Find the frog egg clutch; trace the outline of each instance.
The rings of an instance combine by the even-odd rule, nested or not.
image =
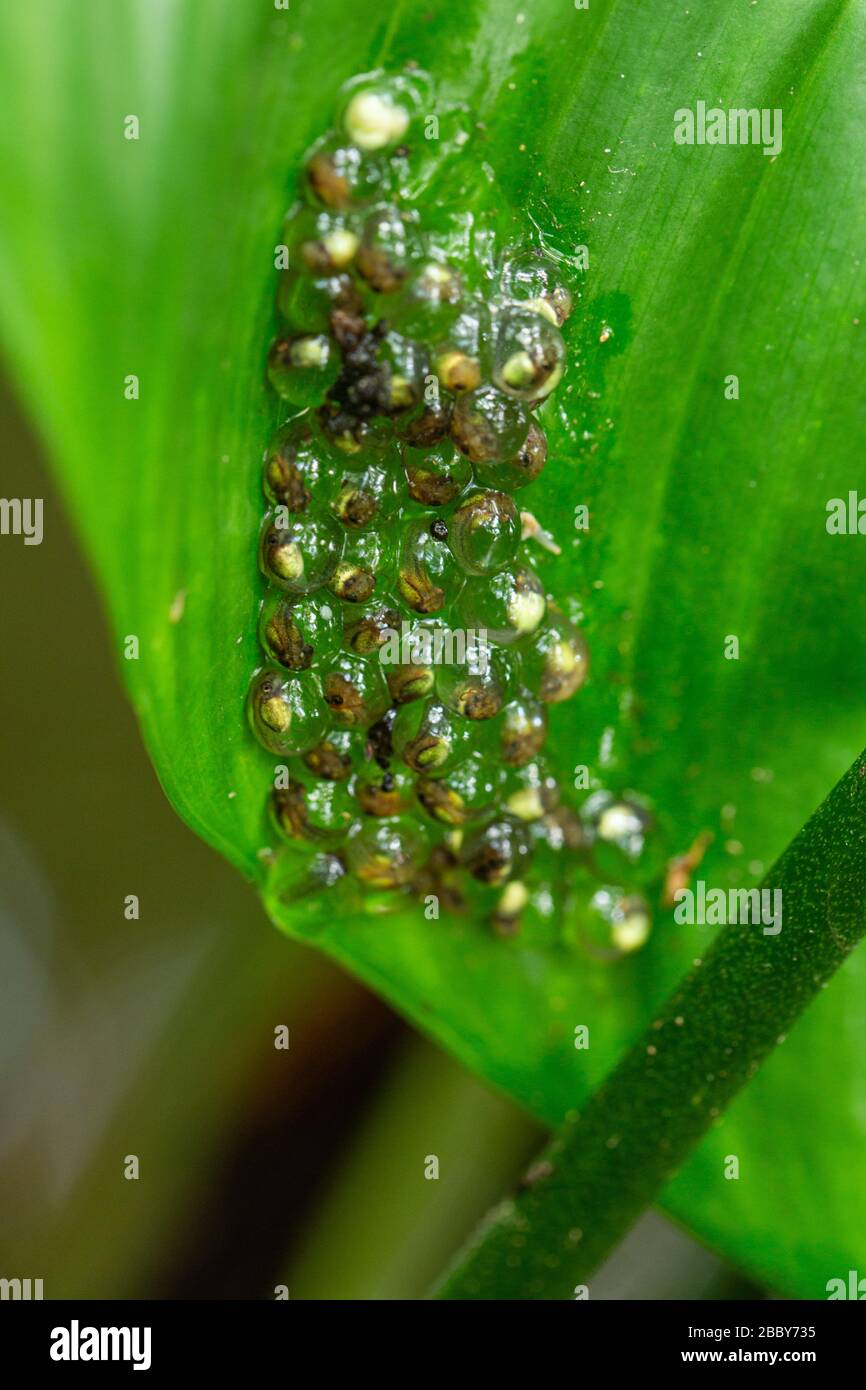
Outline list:
[[[259,536],[259,566],[267,586],[258,624],[264,663],[253,677],[247,700],[251,731],[277,763],[269,813],[284,854],[297,856],[296,894],[343,886],[367,912],[404,904],[407,897],[486,919],[501,936],[514,935],[531,920],[554,930],[567,872],[604,837],[570,802],[544,752],[550,715],[579,692],[589,672],[586,642],[535,572],[527,525],[530,489],[543,490],[548,443],[536,411],[555,392],[568,366],[561,328],[572,312],[572,296],[559,271],[531,239],[500,245],[495,217],[477,209],[455,236],[453,219],[436,216],[432,192],[450,164],[470,164],[460,112],[442,113],[443,139],[425,139],[425,113],[433,108],[429,78],[412,69],[394,78],[375,74],[347,85],[336,127],[319,140],[305,162],[301,195],[285,221],[288,262],[277,287],[278,330],[267,356],[267,376],[287,418],[264,453],[263,486],[268,507]],[[640,944],[642,921],[633,890],[615,889],[603,907],[625,950]],[[605,808],[600,820],[636,838],[635,816]],[[427,226],[418,204],[434,213]]]

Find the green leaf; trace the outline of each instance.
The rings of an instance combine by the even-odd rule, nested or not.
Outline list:
[[[415,60],[474,115],[503,215],[528,213],[546,239],[565,254],[587,244],[591,260],[570,337],[564,415],[547,414],[553,452],[534,511],[563,541],[563,557],[543,562],[545,582],[583,606],[595,674],[575,703],[554,713],[551,745],[558,765],[607,775],[598,751],[611,729],[618,778],[652,797],[681,851],[704,829],[716,834],[701,874],[719,885],[751,886],[859,750],[866,648],[866,554],[855,539],[826,534],[825,503],[857,486],[863,371],[861,250],[866,212],[856,176],[866,100],[864,39],[856,11],[839,0],[719,1],[663,13],[632,0],[595,0],[586,12],[539,0],[521,12],[499,0],[422,10],[397,4],[383,16],[343,0],[297,0],[288,12],[253,4],[37,0],[0,16],[1,152],[8,185],[0,225],[0,311],[9,359],[55,459],[59,477],[107,596],[116,648],[157,772],[179,813],[263,890],[276,921],[348,965],[482,1075],[555,1124],[596,1086],[711,933],[662,921],[645,951],[615,968],[540,943],[496,941],[473,922],[426,922],[419,910],[363,921],[330,905],[286,903],[266,878],[264,801],[272,763],[250,743],[241,704],[256,657],[258,462],[276,415],[261,381],[272,321],[273,249],[305,147],[329,123],[339,82],[360,71]],[[862,963],[854,962],[730,1116],[737,1141],[753,1160],[751,1179],[718,1192],[712,1137],[672,1189],[673,1208],[732,1255],[792,1292],[812,1292],[866,1237],[857,1162],[846,1163],[844,1196],[816,1205],[813,1191],[837,1181],[838,1154],[863,1154]],[[757,147],[674,146],[674,111],[701,101],[784,110],[784,151],[772,160]],[[765,1152],[779,1143],[817,1057],[832,1060],[795,1151]],[[575,504],[590,507],[590,532],[571,532]],[[589,1052],[571,1045],[576,1024],[591,1027]],[[126,115],[139,116],[140,140],[124,139]],[[139,660],[122,659],[128,634],[139,637]],[[140,377],[140,400],[123,398],[128,375]],[[739,637],[740,660],[724,659],[726,636]],[[725,377],[739,377],[739,400],[725,399]],[[784,1209],[769,1194],[785,1185]]]
[[[541,1160],[529,1169],[528,1187],[481,1228],[467,1254],[443,1285],[442,1297],[455,1299],[565,1299],[585,1281],[681,1165],[686,1155],[758,1069],[857,944],[866,926],[866,753],[843,778],[768,875],[760,890],[766,894],[765,928],[749,923],[730,924],[717,938],[705,960],[698,962],[578,1117],[568,1122]],[[740,1180],[739,1155],[729,1155],[716,1174],[717,1186]]]

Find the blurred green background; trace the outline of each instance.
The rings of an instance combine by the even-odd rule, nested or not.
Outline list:
[[[406,1026],[367,991],[271,929],[251,889],[175,817],[156,782],[119,684],[97,595],[36,444],[9,390],[2,388],[3,494],[46,499],[43,545],[0,537],[0,586],[4,629],[0,726],[6,731],[0,833],[0,1276],[43,1279],[46,1298],[270,1298],[285,1283],[291,1298],[401,1299],[421,1297],[490,1205],[514,1184],[541,1136],[531,1122]],[[755,1292],[668,1221],[650,1215],[592,1283],[593,1298],[739,1297]],[[140,920],[125,920],[124,898],[140,897]],[[132,1153],[139,1158],[140,1179],[124,1178],[124,1161]],[[274,1048],[274,1028],[290,1028],[289,1051]],[[439,1181],[424,1179],[425,1157],[439,1157]]]

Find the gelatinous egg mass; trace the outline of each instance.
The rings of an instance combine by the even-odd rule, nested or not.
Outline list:
[[[276,327],[264,367],[280,421],[263,454],[262,485],[268,509],[259,534],[259,568],[265,584],[257,631],[266,664],[253,675],[247,696],[248,724],[281,773],[262,784],[277,848],[276,870],[290,895],[329,893],[345,916],[435,902],[442,915],[467,913],[506,942],[522,935],[609,961],[641,947],[651,929],[650,888],[665,871],[656,818],[637,793],[578,780],[550,749],[549,738],[581,716],[555,707],[572,700],[588,678],[589,650],[566,593],[557,593],[542,562],[566,540],[555,535],[563,498],[546,497],[544,407],[566,372],[565,327],[577,299],[560,262],[547,255],[532,222],[518,210],[504,220],[479,156],[466,147],[474,123],[434,95],[430,77],[410,65],[402,74],[367,73],[345,85],[333,128],[315,142],[281,234]],[[441,138],[428,139],[427,119],[435,111]]]

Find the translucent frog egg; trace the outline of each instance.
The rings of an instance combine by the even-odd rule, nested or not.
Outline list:
[[[404,532],[400,552],[397,586],[400,597],[414,611],[421,614],[436,614],[445,603],[453,600],[459,592],[463,582],[463,576],[447,544],[448,534],[447,525],[438,519],[433,521],[421,520],[410,522]]]
[[[443,390],[457,394],[477,391],[489,374],[491,362],[489,346],[492,340],[491,317],[488,306],[482,301],[473,298],[469,307],[465,308],[447,329],[437,334],[438,341],[433,357],[433,368]]]
[[[372,75],[355,81],[349,88],[340,117],[341,128],[353,145],[366,152],[384,150],[399,144],[408,134],[412,120],[420,105],[418,85],[405,76]]]
[[[377,499],[376,521],[379,524],[396,524],[396,515],[405,502],[402,478],[399,463],[399,450],[392,440],[387,440],[385,457],[380,460],[374,457],[361,472],[359,477],[355,474],[352,480]]]
[[[392,700],[397,706],[428,697],[433,690],[435,678],[434,664],[442,658],[446,633],[434,623],[422,620],[412,623],[400,622],[378,653],[386,678]]]
[[[482,371],[480,361],[457,349],[446,347],[439,352],[434,361],[434,369],[441,386],[446,391],[457,394],[474,391],[480,387],[482,379]]]
[[[274,901],[293,908],[301,901],[319,898],[334,888],[346,875],[345,865],[338,854],[308,846],[301,847],[301,842],[287,841],[283,848],[289,852],[280,853],[269,869],[268,890]]]
[[[299,250],[300,268],[319,278],[332,278],[348,271],[352,265],[360,245],[360,239],[356,232],[344,223],[335,223],[332,219],[328,225],[314,229],[313,234],[301,242]]]
[[[490,490],[471,493],[459,503],[449,521],[449,544],[458,563],[467,574],[481,576],[493,574],[515,559],[521,538],[521,521],[513,500],[503,492]]]
[[[427,698],[434,689],[435,674],[431,667],[417,662],[407,664],[400,664],[388,670],[386,677],[392,700],[398,706],[411,701]]]
[[[461,832],[443,832],[436,829],[433,833],[436,840],[426,860],[420,867],[413,884],[414,891],[420,900],[428,899],[431,894],[438,898],[440,913],[446,917],[462,912],[465,906],[462,880],[464,876],[457,863],[456,857],[449,847],[448,840]]]
[[[389,331],[384,338],[379,353],[379,360],[387,374],[387,392],[386,413],[393,417],[398,417],[410,411],[416,410],[423,398],[425,375],[428,369],[428,357],[426,351],[419,344],[397,332]],[[389,323],[393,321],[389,306]]]
[[[393,101],[390,94],[369,90],[354,94],[348,103],[344,116],[344,127],[348,136],[356,146],[364,150],[377,150],[398,142],[407,132],[410,119],[409,113],[405,107]]]
[[[525,308],[542,315],[557,327],[561,327],[572,311],[572,296],[559,272],[559,268],[539,251],[519,252],[507,257],[502,274],[502,287],[507,297],[520,302]]]
[[[427,508],[443,507],[456,500],[470,482],[472,475],[471,463],[448,441],[424,452],[404,446],[402,452],[403,468],[408,493],[412,500]]]
[[[423,703],[407,704],[399,710],[393,724],[392,739],[394,752],[412,771],[430,776],[438,774],[453,766],[470,751],[471,742],[470,727],[454,713],[437,700],[433,699]]]
[[[657,833],[656,819],[648,803],[635,792],[626,792],[620,795],[605,789],[591,795],[580,809],[581,819],[592,845],[593,858],[600,875],[615,881],[644,884],[663,874],[666,856],[663,837]]]
[[[475,464],[491,464],[510,458],[518,451],[526,438],[529,426],[529,417],[525,405],[488,385],[457,397],[451,420],[451,436],[458,448]]]
[[[346,648],[360,656],[377,655],[386,643],[399,641],[402,620],[400,612],[386,601],[374,601],[359,606],[356,610],[345,609],[343,615],[343,641]]]
[[[483,377],[488,377],[491,365],[491,345],[493,341],[493,318],[489,304],[482,298],[475,296],[467,303],[444,336],[439,337],[436,356],[441,358],[445,353],[454,353],[476,363]],[[461,384],[461,389],[475,389],[474,385]]]
[[[577,913],[578,942],[587,955],[599,960],[609,962],[622,958],[641,948],[650,937],[652,926],[651,909],[644,898],[621,887],[606,885],[590,893],[586,891]]]
[[[372,198],[382,167],[377,161],[365,159],[363,151],[340,135],[328,135],[318,143],[308,159],[305,170],[307,194],[314,205],[334,211],[341,211],[361,206]]]
[[[292,269],[282,271],[277,296],[277,307],[289,331],[298,334],[329,334],[333,312],[358,313],[363,311],[363,303],[356,286],[348,275],[315,276]]]
[[[389,707],[379,719],[365,731],[365,758],[374,760],[384,771],[391,767],[394,756],[392,735],[397,713],[395,707]]]
[[[531,823],[531,829],[537,842],[537,850],[540,845],[555,857],[565,852],[587,852],[589,845],[589,837],[578,815],[566,803],[560,803],[552,810],[547,812],[538,820]]]
[[[468,580],[458,600],[458,611],[465,626],[485,631],[490,642],[502,645],[511,645],[528,639],[538,630],[545,616],[546,603],[543,585],[536,574],[527,566],[518,566],[489,577]]]
[[[389,441],[372,420],[370,413],[363,417],[350,407],[332,399],[327,399],[316,412],[312,424],[315,449],[341,472],[350,471],[364,472],[371,463],[379,463],[387,458]]]
[[[532,903],[532,895],[528,886],[518,879],[512,879],[502,888],[491,916],[491,926],[498,936],[506,938],[512,937],[521,932],[523,915]]]
[[[364,815],[388,818],[413,812],[415,798],[413,775],[406,770],[398,768],[383,770],[374,763],[367,763],[356,777],[353,788],[355,799]]]
[[[353,799],[346,785],[336,781],[314,780],[305,785],[301,780],[292,778],[287,787],[274,789],[271,798],[271,812],[273,821],[278,830],[288,838],[314,842],[321,848],[336,849],[347,836],[357,813]]]
[[[418,239],[416,230],[409,216],[394,207],[385,205],[374,209],[365,221],[361,243],[355,259],[358,272],[375,293],[386,296],[396,294],[403,286],[418,255]]]
[[[283,228],[283,242],[288,252],[288,270],[301,275],[324,278],[337,276],[350,270],[361,241],[355,219],[329,211],[320,211],[296,203],[286,216]],[[278,307],[286,272],[284,270],[278,292]]]
[[[322,694],[330,716],[335,725],[354,729],[367,728],[381,718],[391,702],[381,667],[375,659],[365,659],[342,651],[324,665],[321,680]]]
[[[472,827],[463,839],[460,851],[460,861],[478,882],[498,887],[528,871],[531,858],[531,843],[524,826],[519,821],[507,816],[494,818],[482,827]]]
[[[559,785],[549,763],[542,758],[537,758],[518,768],[511,768],[506,775],[503,791],[504,803],[510,814],[525,823],[532,823],[555,811],[560,801]]]
[[[545,703],[559,703],[572,697],[586,681],[589,670],[589,652],[581,631],[552,603],[549,608],[544,626],[525,654],[525,674],[527,682]]]
[[[479,463],[476,467],[478,481],[501,487],[510,492],[516,492],[532,483],[543,470],[547,457],[548,450],[546,434],[533,419],[529,425],[526,437],[517,452],[508,459],[491,464]]]
[[[247,704],[248,718],[253,732],[262,746],[270,752],[283,756],[304,752],[318,742],[324,730],[325,724],[317,681],[311,673],[290,675],[267,666],[254,677],[250,687]]]
[[[593,825],[598,839],[615,844],[630,858],[636,859],[642,851],[651,821],[644,809],[633,801],[616,798],[601,791],[585,806],[585,815]]]
[[[493,375],[494,382],[506,394],[524,402],[534,402],[544,399],[559,383],[565,370],[566,352],[560,331],[544,317],[525,309],[511,308],[501,313],[497,327]]]
[[[365,819],[353,826],[346,844],[346,861],[350,872],[371,888],[390,890],[408,887],[422,861],[426,847],[426,835],[415,818],[399,817],[392,820]]]
[[[284,321],[287,334],[300,337],[316,335],[329,338],[334,313],[358,315],[363,313],[363,299],[354,281],[347,273],[319,274],[315,275],[293,267],[282,271],[277,296],[277,308]],[[331,343],[331,358],[338,361],[338,354]],[[325,386],[331,384],[323,379],[321,383]]]
[[[476,721],[492,719],[501,711],[508,698],[513,682],[513,667],[509,655],[502,649],[491,645],[475,633],[470,633],[464,641],[466,652],[457,654],[463,658],[437,667],[436,686],[438,696],[447,706],[466,719]]]
[[[436,377],[426,381],[421,401],[397,421],[395,427],[398,438],[409,448],[416,451],[427,450],[443,444],[448,438],[452,423],[453,409],[453,397],[440,389]]]
[[[369,467],[358,470],[342,470],[342,478],[335,487],[331,502],[331,511],[349,532],[381,530],[391,524],[399,503],[398,482],[393,468],[374,462]]]
[[[543,705],[526,692],[522,692],[519,696],[507,704],[504,710],[500,728],[500,754],[504,763],[510,767],[521,767],[537,756],[546,741],[548,725],[546,711]]]
[[[267,595],[260,614],[259,635],[261,645],[270,657],[288,670],[298,671],[307,669],[334,653],[339,648],[342,638],[342,626],[337,604],[317,595],[291,602],[278,590]]]
[[[501,770],[490,764],[488,760],[478,754],[472,754],[438,777],[421,776],[416,787],[418,802],[429,817],[439,823],[455,827],[460,827],[489,813],[493,809],[502,778]]]
[[[443,261],[422,258],[421,263],[411,272],[400,295],[388,309],[389,322],[401,333],[430,342],[439,340],[448,333],[459,314],[463,296],[463,282],[457,271]]]
[[[311,431],[305,421],[292,420],[278,429],[268,445],[263,466],[263,490],[269,503],[285,506],[290,512],[302,513],[307,510],[315,494],[320,492],[325,484],[327,468],[314,453]]]
[[[368,528],[379,517],[381,500],[387,485],[386,481],[378,475],[378,471],[366,470],[364,475],[344,478],[332,501],[331,507],[334,514],[346,527],[355,530]]]
[[[327,514],[314,515],[308,512],[301,518],[294,517],[283,507],[279,506],[265,516],[260,539],[260,569],[269,581],[285,592],[300,595],[308,594],[326,584],[333,574],[344,549],[345,533],[336,521]]]
[[[311,775],[328,781],[347,782],[362,758],[358,743],[359,735],[350,730],[333,729],[303,756],[304,766]]]
[[[330,591],[343,602],[353,604],[367,603],[375,594],[389,586],[394,569],[389,538],[385,530],[371,528],[364,530],[355,530],[347,532],[342,555],[329,582]]]
[[[283,335],[274,340],[269,351],[267,368],[269,381],[279,397],[302,409],[318,403],[338,375],[339,367],[337,356],[331,339],[324,334]]]

